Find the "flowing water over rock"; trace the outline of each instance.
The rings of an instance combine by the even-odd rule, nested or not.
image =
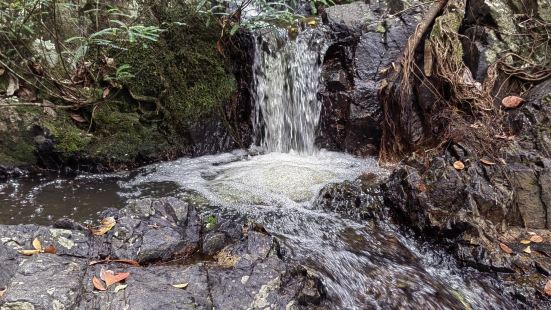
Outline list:
[[[319,86],[321,70],[321,57],[326,47],[320,32],[309,29],[300,33],[295,40],[289,40],[286,30],[267,33],[257,37],[255,41],[255,58],[253,68],[254,80],[255,84],[253,92],[256,109],[253,121],[257,135],[260,139],[260,145],[270,152],[288,152],[292,150],[309,154],[313,153],[315,149],[314,142],[320,115],[321,105],[317,97]]]
[[[64,214],[82,221],[96,218],[95,212],[122,205],[124,201],[136,198],[174,196],[196,205],[204,218],[212,213],[229,222],[243,220],[260,224],[279,241],[282,259],[299,263],[322,280],[328,299],[339,309],[386,309],[390,308],[415,309],[495,309],[512,307],[486,281],[457,268],[452,260],[445,255],[420,246],[386,221],[376,193],[341,189],[355,198],[349,204],[360,210],[374,209],[376,215],[355,217],[321,206],[319,192],[335,183],[354,184],[355,178],[368,176],[374,180],[384,180],[388,172],[378,166],[374,158],[357,158],[346,154],[316,150],[314,143],[321,105],[316,98],[319,80],[320,53],[326,47],[315,31],[307,30],[290,42],[285,33],[257,38],[254,68],[256,113],[254,121],[260,145],[267,153],[254,156],[243,150],[222,154],[182,159],[148,166],[133,172],[99,176],[83,176],[76,179],[35,179],[16,181],[0,185],[0,223],[48,223]],[[330,207],[339,203],[331,200]]]

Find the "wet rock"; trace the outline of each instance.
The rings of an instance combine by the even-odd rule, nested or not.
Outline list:
[[[75,309],[78,304],[81,285],[80,280],[83,276],[86,268],[86,262],[81,259],[48,254],[37,255],[22,260],[18,267],[16,272],[8,286],[5,294],[0,302],[0,309]]]
[[[549,252],[551,241],[549,233],[549,188],[550,154],[546,143],[551,137],[549,123],[551,116],[551,107],[545,103],[551,92],[551,80],[539,85],[526,95],[527,100],[522,107],[508,112],[508,118],[511,129],[518,138],[502,149],[504,161],[492,165],[484,164],[461,145],[450,145],[443,154],[433,158],[426,164],[412,157],[393,173],[382,187],[385,205],[390,207],[396,221],[415,232],[422,238],[438,244],[449,250],[462,264],[484,271],[496,272],[506,291],[519,302],[520,307],[546,308],[550,300],[542,293],[551,262]],[[461,160],[465,165],[465,169],[457,170],[452,166],[455,160]],[[542,236],[542,243],[528,241],[532,235]],[[505,252],[500,244],[505,244],[513,253]]]
[[[114,216],[117,222],[114,228],[105,235],[99,236],[80,230],[81,226],[66,219],[55,228],[32,225],[0,225],[0,288],[7,288],[6,293],[0,301],[0,309],[192,309],[263,309],[267,307],[279,309],[287,307],[310,309],[328,304],[321,281],[301,267],[281,259],[278,241],[259,225],[250,225],[243,229],[243,223],[234,219],[227,221],[217,215],[218,223],[208,232],[202,228],[202,221],[195,206],[174,198],[137,200],[120,211],[108,210],[105,215]],[[100,277],[101,268],[130,273],[123,286],[114,283],[105,293],[95,290],[91,280],[93,276]],[[38,238],[44,247],[52,245],[57,249],[57,255],[41,253],[30,256],[17,255],[17,250],[34,248],[31,243],[34,238]],[[89,265],[91,260],[98,261],[107,257],[136,260],[142,263],[141,267],[115,262]],[[185,283],[187,287],[178,289],[172,285]]]
[[[378,97],[378,93],[385,71],[403,50],[409,36],[414,30],[423,13],[425,7],[416,2],[410,3],[412,9],[399,13],[397,17],[390,14],[402,11],[406,4],[401,1],[384,1],[368,3],[359,1],[327,8],[324,19],[330,30],[327,39],[329,46],[324,56],[322,70],[323,84],[319,94],[322,104],[320,127],[320,133],[316,142],[321,146],[328,149],[345,151],[362,156],[378,154],[381,133],[380,125],[382,113]]]

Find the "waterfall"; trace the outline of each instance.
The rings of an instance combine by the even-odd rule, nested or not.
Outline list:
[[[316,151],[315,142],[316,131],[320,116],[321,104],[316,97],[320,80],[321,68],[321,55],[325,48],[323,37],[320,32],[313,29],[307,29],[300,32],[295,40],[291,40],[286,30],[272,31],[259,35],[255,39],[255,57],[253,67],[254,87],[252,91],[255,104],[255,110],[253,122],[257,139],[262,147],[269,152],[286,152],[295,151],[301,153],[311,154]]]

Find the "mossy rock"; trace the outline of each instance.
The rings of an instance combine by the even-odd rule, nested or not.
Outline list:
[[[127,80],[126,84],[135,98],[149,97],[159,99],[158,103],[165,119],[176,127],[185,130],[188,124],[215,113],[224,103],[228,101],[236,89],[235,80],[232,74],[226,70],[225,60],[215,48],[221,31],[217,25],[207,25],[205,19],[197,14],[194,9],[181,5],[173,4],[170,8],[154,8],[155,16],[150,21],[167,28],[158,41],[148,48],[139,45],[131,46],[128,51],[118,58],[118,64],[129,64],[132,68],[133,77]]]

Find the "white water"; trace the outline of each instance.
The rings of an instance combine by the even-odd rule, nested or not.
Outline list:
[[[253,121],[256,134],[260,139],[260,145],[269,152],[288,152],[292,150],[302,153],[311,154],[315,152],[315,136],[320,117],[321,105],[317,98],[321,71],[321,57],[326,47],[322,37],[315,31],[310,29],[300,33],[295,40],[289,40],[286,30],[266,33],[256,38],[255,43],[255,58],[253,68],[254,82],[253,96],[256,107]]]

